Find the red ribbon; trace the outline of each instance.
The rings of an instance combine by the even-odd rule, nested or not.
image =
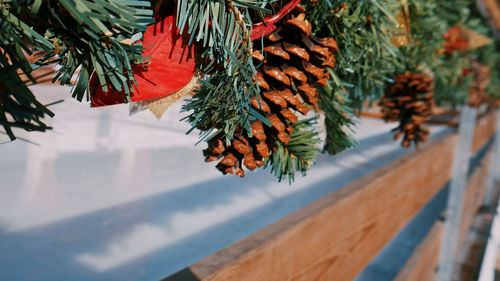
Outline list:
[[[272,16],[266,17],[263,22],[259,23],[253,25],[253,28],[250,36],[251,40],[255,40],[260,38],[274,31],[276,28],[275,24],[282,18],[294,9],[300,2],[300,0],[293,0],[286,5],[276,14]]]

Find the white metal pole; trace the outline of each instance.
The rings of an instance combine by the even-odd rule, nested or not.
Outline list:
[[[487,245],[481,266],[480,273],[477,281],[495,281],[495,268],[498,250],[500,235],[500,218],[499,213],[500,209],[497,207],[495,216],[490,232],[490,236],[488,240]]]
[[[457,144],[456,144],[453,162],[451,182],[447,201],[446,218],[444,226],[439,258],[439,264],[437,278],[438,281],[451,281],[453,276],[455,257],[458,244],[458,240],[463,203],[463,197],[467,186],[468,172],[471,155],[471,151],[476,121],[477,111],[475,108],[468,106],[463,106],[461,113],[459,127]]]

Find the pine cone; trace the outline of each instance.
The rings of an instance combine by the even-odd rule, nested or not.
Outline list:
[[[390,92],[385,95],[381,100],[379,104],[382,108],[383,117],[386,122],[396,121],[400,122],[399,126],[392,131],[396,131],[394,138],[395,140],[403,135],[402,147],[410,147],[412,140],[416,146],[421,142],[425,142],[430,131],[422,126],[423,121],[432,114],[434,82],[432,78],[416,73],[406,73],[397,75],[393,78],[395,82],[390,88]]]
[[[245,173],[243,167],[253,170],[264,165],[264,160],[269,157],[275,149],[275,142],[279,141],[286,145],[290,140],[290,136],[293,130],[292,126],[298,119],[297,112],[305,115],[312,109],[316,107],[318,100],[318,91],[315,86],[326,86],[326,82],[329,77],[326,67],[334,67],[335,59],[333,52],[338,50],[336,41],[332,38],[317,38],[311,35],[313,25],[305,19],[305,8],[298,5],[293,11],[276,24],[276,30],[264,37],[264,44],[263,49],[260,39],[255,41],[253,54],[254,64],[259,66],[256,81],[261,89],[261,98],[252,98],[251,103],[252,107],[257,110],[272,123],[272,127],[268,127],[258,120],[251,123],[252,133],[251,137],[244,128],[237,130],[230,145],[226,145],[222,135],[209,141],[209,146],[204,152],[207,162],[221,160],[216,167],[224,174],[228,173],[243,177]]]

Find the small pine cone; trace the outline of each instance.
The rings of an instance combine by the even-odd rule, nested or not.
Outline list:
[[[293,130],[292,126],[298,119],[298,113],[305,115],[312,109],[316,108],[318,101],[318,90],[314,87],[325,86],[329,75],[325,67],[334,67],[335,59],[333,52],[338,50],[336,41],[332,38],[317,38],[311,34],[312,26],[310,22],[305,19],[305,8],[299,5],[276,25],[276,30],[264,37],[264,44],[263,48],[259,38],[254,44],[255,49],[252,55],[255,65],[260,65],[255,79],[261,90],[261,98],[252,98],[251,103],[252,107],[262,114],[273,124],[270,128],[259,121],[251,121],[252,135],[241,128],[234,134],[232,144],[226,144],[221,138],[214,138],[209,142],[209,146],[204,152],[207,161],[220,161],[216,167],[224,174],[229,173],[244,176],[243,166],[251,171],[264,165],[264,160],[269,157],[275,149],[274,145],[276,141],[288,144]]]
[[[399,126],[392,131],[396,131],[394,138],[395,140],[403,135],[402,147],[410,147],[412,142],[418,147],[419,142],[425,142],[430,131],[425,129],[422,124],[424,120],[432,114],[434,82],[432,78],[416,73],[407,73],[397,75],[393,78],[394,82],[385,97],[380,100],[379,104],[382,108],[383,119],[388,122],[395,121],[399,121]]]

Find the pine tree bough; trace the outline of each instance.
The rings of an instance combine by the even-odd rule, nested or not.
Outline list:
[[[423,121],[432,114],[434,82],[432,78],[419,73],[405,73],[394,76],[394,81],[385,97],[380,100],[379,104],[382,108],[383,117],[386,122],[391,122],[395,121],[399,122],[399,126],[392,130],[396,132],[394,135],[395,140],[403,135],[402,146],[410,148],[412,141],[418,149],[419,142],[425,142],[430,131],[423,127]]]
[[[366,100],[376,101],[383,96],[386,83],[396,71],[401,53],[396,47],[391,44],[391,39],[394,35],[394,26],[399,24],[393,14],[400,11],[401,4],[397,1],[387,0],[367,1],[348,0],[344,1],[310,1],[307,6],[307,15],[314,27],[315,35],[334,38],[339,44],[339,51],[337,57],[338,67],[335,72],[348,94],[349,100],[349,106],[362,112],[362,103]]]
[[[129,98],[130,90],[135,81],[131,69],[132,62],[141,63],[143,59],[141,55],[142,46],[131,42],[140,39],[141,33],[152,19],[149,1],[99,1],[99,4],[91,0],[60,0],[54,1],[42,0],[38,1],[28,0],[1,0],[0,5],[0,80],[4,82],[0,94],[3,101],[0,105],[0,122],[11,139],[16,139],[10,127],[18,127],[30,131],[35,130],[44,131],[48,128],[41,119],[46,114],[53,117],[52,112],[38,102],[27,86],[31,83],[39,82],[33,71],[49,65],[59,65],[56,76],[52,78],[52,82],[58,82],[63,85],[73,85],[72,95],[81,101],[85,95],[89,99],[88,87],[90,74],[94,73],[98,76],[99,86],[108,91],[108,84],[116,91],[124,90],[126,98]],[[39,60],[31,64],[25,56],[33,53],[42,54]],[[78,82],[74,85],[73,76],[78,73]],[[23,74],[22,80],[18,76],[19,72]]]

